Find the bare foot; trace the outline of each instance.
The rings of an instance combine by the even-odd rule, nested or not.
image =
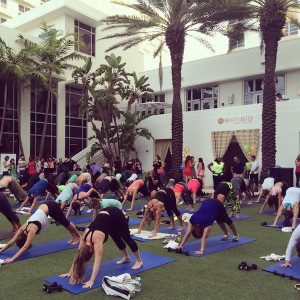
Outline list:
[[[237,211],[236,216],[237,219],[240,218],[240,213],[238,212]]]
[[[128,208],[127,211],[132,211],[133,209],[132,208]]]
[[[233,215],[232,211],[229,215],[229,217],[232,217]]]
[[[182,231],[184,228],[184,226],[179,226],[177,229],[177,231]]]
[[[130,262],[130,258],[128,257],[123,257],[122,259],[116,262],[116,264],[122,264]]]
[[[247,205],[248,203],[248,205],[252,205],[252,201],[248,201]]]
[[[169,227],[168,225],[168,229],[172,229],[176,227],[175,223],[174,226],[172,223]]]
[[[132,269],[135,270],[141,268],[143,264],[142,260],[136,260],[135,264],[132,266]]]
[[[261,201],[256,201],[258,200],[252,202],[256,203],[259,203]]]

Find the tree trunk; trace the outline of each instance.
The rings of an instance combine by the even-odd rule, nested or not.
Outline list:
[[[261,181],[268,176],[268,173],[271,167],[274,167],[276,160],[276,111],[275,92],[276,94],[275,85],[275,73],[277,56],[278,44],[277,38],[273,38],[275,37],[269,32],[264,34],[265,50],[265,70],[264,85],[263,94],[262,117],[262,162]]]
[[[18,130],[19,148],[19,153],[25,154],[24,153],[24,149],[22,141],[21,130],[21,86],[19,83],[17,86],[17,117],[18,121],[17,122]]]
[[[184,40],[181,46],[175,45],[170,47],[171,58],[172,64],[172,78],[173,92],[172,115],[172,163],[171,176],[177,180],[182,180],[182,172],[180,166],[182,163],[183,141],[183,118],[182,114],[181,91],[181,76],[183,56]]]
[[[5,116],[7,103],[7,95],[8,85],[7,81],[5,81],[4,94],[4,101],[3,105],[2,118],[1,117],[2,121],[0,131],[0,145],[2,145],[2,139],[4,128],[5,118],[4,120]]]
[[[50,74],[49,77],[47,98],[45,115],[45,119],[43,127],[41,142],[39,150],[39,157],[43,157],[44,148],[46,131],[47,129],[48,121],[49,109],[51,97],[52,79],[52,74]]]

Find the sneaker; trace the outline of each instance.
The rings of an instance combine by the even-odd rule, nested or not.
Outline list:
[[[233,236],[232,242],[238,242],[239,236],[238,234],[237,236]]]
[[[228,239],[230,235],[230,233],[226,234],[228,235],[224,235],[224,237],[220,240],[224,241],[228,240]]]

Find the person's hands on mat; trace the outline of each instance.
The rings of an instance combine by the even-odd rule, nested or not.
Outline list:
[[[3,263],[8,264],[14,261],[14,259],[12,258],[8,258],[3,261],[5,262]]]
[[[292,268],[292,263],[291,265],[290,261],[286,261],[284,264],[280,264],[280,267],[283,268],[288,268],[288,267]]]
[[[93,286],[94,282],[95,281],[90,280],[88,281],[83,284],[83,288],[91,288]]]
[[[152,238],[156,236],[156,233],[151,233],[148,237],[148,238]]]
[[[199,255],[203,255],[204,253],[204,249],[199,249],[201,250],[194,251],[194,254]]]
[[[65,273],[58,276],[61,278],[69,278],[71,276],[70,272],[69,273]]]

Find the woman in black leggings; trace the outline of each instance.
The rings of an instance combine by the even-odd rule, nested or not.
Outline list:
[[[176,203],[176,199],[175,194],[172,188],[163,188],[158,191],[153,198],[148,203],[144,215],[144,217],[136,234],[140,234],[140,233],[144,226],[147,220],[150,226],[151,218],[152,217],[148,218],[152,211],[155,219],[155,226],[153,231],[149,237],[150,238],[154,237],[157,234],[163,209],[165,208],[168,215],[171,221],[170,229],[174,228],[176,225],[174,219],[174,214],[177,216],[180,226],[176,229],[181,232],[184,228],[184,226],[181,214],[177,208]]]
[[[8,263],[12,262],[23,254],[27,250],[30,248],[34,237],[42,231],[46,230],[48,226],[48,216],[52,217],[56,221],[60,224],[64,226],[71,234],[71,239],[67,242],[71,244],[76,244],[80,241],[80,236],[74,224],[67,220],[65,216],[60,208],[60,205],[52,201],[47,201],[45,204],[41,204],[37,210],[27,221],[27,222],[20,227],[13,238],[0,250],[0,254],[11,247],[15,242],[20,249],[13,257],[5,259],[4,262]]]
[[[107,207],[100,212],[92,223],[88,227],[85,231],[80,241],[79,249],[74,259],[70,272],[65,274],[60,275],[61,278],[70,277],[70,283],[73,284],[80,283],[84,280],[85,267],[85,263],[90,260],[94,253],[95,255],[92,274],[90,279],[84,283],[83,288],[87,288],[92,287],[99,271],[103,252],[103,245],[107,240],[109,234],[117,246],[122,253],[123,258],[115,263],[120,264],[129,262],[130,260],[126,247],[127,244],[136,257],[136,261],[132,268],[133,269],[139,269],[143,265],[140,255],[137,244],[131,237],[127,221],[123,213],[119,208],[113,207]]]
[[[12,210],[9,202],[5,194],[1,192],[0,193],[0,211],[7,219],[12,225],[13,226],[12,231],[17,231],[21,226],[20,220]]]

